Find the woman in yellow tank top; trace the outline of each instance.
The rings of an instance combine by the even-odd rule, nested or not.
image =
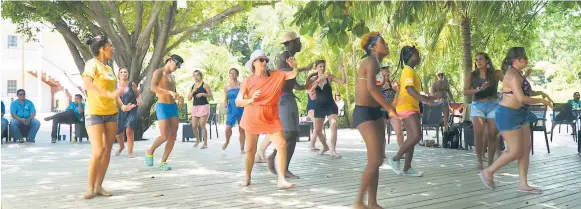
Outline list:
[[[111,67],[105,64],[109,60],[113,58],[114,50],[110,41],[104,36],[97,36],[88,40],[86,44],[90,46],[91,51],[95,57],[85,63],[84,71],[82,75],[83,85],[87,92],[87,100],[85,112],[85,124],[87,129],[88,137],[91,143],[92,153],[89,163],[88,179],[89,178],[88,190],[84,197],[86,199],[92,198],[96,195],[108,196],[112,196],[110,192],[105,191],[102,187],[103,180],[109,164],[112,146],[115,138],[117,127],[117,117],[118,109],[117,105],[121,106],[122,111],[128,111],[135,107],[135,104],[123,105],[119,97],[119,93],[125,90],[123,88],[115,89],[117,79]]]
[[[398,117],[402,120],[407,133],[407,138],[396,154],[389,161],[392,168],[397,175],[403,175],[420,177],[424,174],[411,168],[411,162],[413,157],[414,147],[421,139],[420,118],[420,110],[419,103],[421,102],[427,105],[437,105],[440,103],[433,100],[437,99],[435,98],[424,96],[419,93],[421,90],[421,83],[414,69],[420,62],[420,56],[419,51],[414,47],[404,46],[401,51],[399,63],[399,67],[403,67],[400,82],[400,89],[396,103],[396,110]],[[405,153],[405,164],[402,170],[400,168],[400,160]]]

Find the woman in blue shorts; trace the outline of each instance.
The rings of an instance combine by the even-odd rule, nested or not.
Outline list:
[[[226,130],[226,141],[222,148],[224,150],[226,149],[230,141],[230,138],[232,134],[232,129],[235,124],[240,122],[243,112],[244,108],[236,106],[235,101],[236,98],[240,89],[240,83],[237,79],[239,75],[239,71],[235,68],[229,69],[229,82],[225,89],[225,104],[224,104],[227,109]],[[244,154],[245,137],[245,133],[243,128],[239,126],[239,134],[240,148],[241,154]]]
[[[508,53],[503,62],[503,68],[508,68],[503,79],[503,90],[504,96],[495,111],[495,124],[508,146],[508,151],[504,152],[492,165],[484,169],[479,173],[482,183],[488,188],[496,188],[493,179],[495,171],[515,160],[518,160],[519,185],[517,191],[523,193],[541,194],[543,191],[538,188],[534,188],[528,185],[527,177],[529,164],[530,138],[530,112],[523,108],[527,105],[541,103],[552,108],[551,102],[547,100],[531,98],[524,93],[527,91],[527,85],[522,85],[526,81],[522,74],[522,70],[528,65],[528,61],[524,47],[514,47],[509,49]]]

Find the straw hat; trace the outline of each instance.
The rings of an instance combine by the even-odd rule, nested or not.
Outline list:
[[[282,36],[281,43],[283,43],[283,44],[290,41],[295,40],[299,38],[298,34],[295,32],[287,32]]]

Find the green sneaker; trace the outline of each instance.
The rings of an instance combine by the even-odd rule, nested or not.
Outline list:
[[[162,170],[167,171],[172,170],[172,167],[170,166],[165,162],[164,162],[160,164],[159,168]]]
[[[423,175],[423,173],[415,170],[412,168],[410,168],[410,169],[406,171],[402,171],[402,175],[407,176],[422,177]]]

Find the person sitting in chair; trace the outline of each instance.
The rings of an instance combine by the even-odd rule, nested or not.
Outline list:
[[[581,97],[579,92],[575,92],[573,95],[573,99],[566,101],[568,102],[566,103],[571,105],[573,110],[577,110],[581,109],[581,103],[580,99]]]
[[[51,142],[54,143],[56,142],[58,136],[57,129],[59,123],[68,123],[66,124],[74,123],[82,121],[85,105],[82,101],[83,99],[82,95],[76,93],[75,97],[74,102],[69,105],[64,112],[58,113],[54,115],[44,118],[45,122],[46,121],[54,120],[53,121],[51,136],[52,139]]]
[[[26,127],[28,130],[27,141],[31,142],[35,142],[35,137],[40,127],[40,121],[35,119],[36,113],[35,107],[33,103],[25,98],[26,93],[24,89],[18,89],[17,92],[18,100],[16,100],[11,103],[10,110],[13,119],[11,120],[10,127],[10,131],[12,136],[21,143],[24,142],[22,134],[20,129]]]

